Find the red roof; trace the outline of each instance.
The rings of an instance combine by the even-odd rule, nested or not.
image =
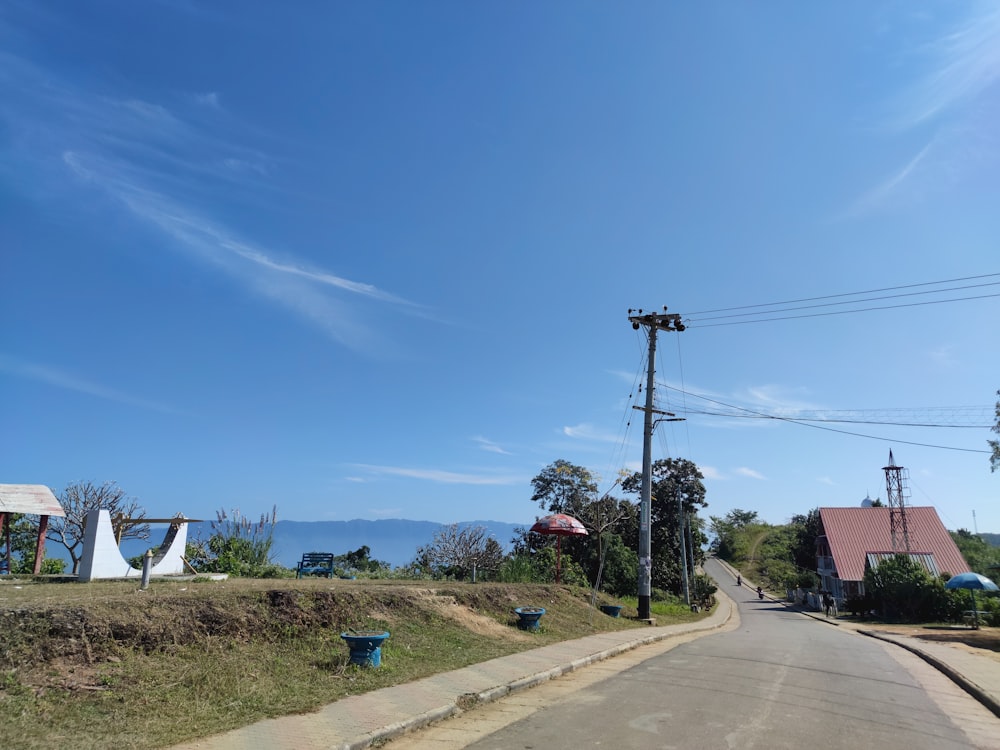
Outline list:
[[[893,551],[890,521],[890,507],[841,507],[819,509],[824,531],[840,580],[861,581],[864,575],[867,553],[884,553]],[[954,574],[967,571],[969,567],[933,507],[909,507],[905,509],[907,532],[911,554],[932,554],[939,572]]]

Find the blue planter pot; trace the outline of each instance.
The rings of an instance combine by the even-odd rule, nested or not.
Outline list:
[[[611,605],[605,604],[600,606],[600,610],[604,613],[612,617],[617,618],[619,617],[623,606],[617,605]]]
[[[341,638],[347,643],[350,653],[350,663],[365,667],[379,667],[381,660],[381,645],[391,634],[387,631],[382,632],[371,632],[341,633]]]
[[[539,620],[546,611],[544,608],[532,607],[520,607],[513,610],[518,616],[518,628],[525,630],[539,630]]]

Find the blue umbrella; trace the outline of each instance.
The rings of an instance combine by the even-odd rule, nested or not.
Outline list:
[[[974,590],[996,591],[1000,589],[993,581],[986,577],[973,572],[966,572],[954,576],[947,581],[945,585],[945,589],[969,589],[972,600],[972,606],[974,622],[974,627],[978,628],[978,612],[976,604]]]

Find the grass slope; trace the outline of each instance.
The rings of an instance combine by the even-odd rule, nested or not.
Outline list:
[[[318,580],[232,580],[224,582],[155,582],[143,592],[133,582],[0,584],[0,715],[4,715],[4,746],[22,748],[158,748],[231,729],[269,717],[306,712],[346,696],[393,685],[560,640],[643,625],[627,618],[610,618],[589,607],[589,590],[555,585]],[[379,669],[361,669],[348,664],[348,650],[338,635],[349,630],[390,630]],[[540,633],[518,631],[514,606],[546,607]],[[656,612],[660,623],[700,618],[679,607]]]

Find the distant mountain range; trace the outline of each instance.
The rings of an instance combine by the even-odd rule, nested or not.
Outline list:
[[[304,552],[328,552],[340,555],[368,545],[371,558],[385,562],[394,567],[404,566],[414,559],[418,548],[431,542],[436,532],[447,525],[435,522],[392,519],[371,521],[358,519],[349,521],[324,521],[306,522],[281,520],[276,523],[273,538],[273,560],[281,565],[294,569]],[[488,536],[492,536],[509,552],[516,528],[524,525],[490,521],[459,522],[460,527],[484,527]],[[127,558],[144,553],[148,547],[160,545],[166,526],[153,526],[150,540],[125,540],[121,546],[123,555]],[[210,533],[210,523],[191,523],[189,538],[207,538]],[[47,548],[48,555],[58,555],[59,545],[53,544]]]
[[[312,522],[280,521],[276,524],[274,538],[275,561],[285,566],[294,568],[304,552],[318,551],[342,554],[367,545],[370,549],[370,558],[388,563],[394,567],[405,565],[414,559],[418,548],[431,542],[435,534],[446,525],[434,522],[397,519],[381,520],[322,521]],[[506,551],[510,549],[514,531],[520,525],[491,521],[459,522],[460,527],[484,527],[488,536],[493,535]]]

